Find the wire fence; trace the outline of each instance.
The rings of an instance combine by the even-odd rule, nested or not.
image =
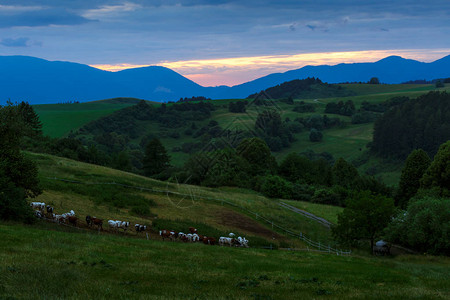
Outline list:
[[[316,248],[315,251],[326,253],[332,253],[338,255],[351,255],[351,250],[344,250],[331,247],[330,245],[315,241],[309,238],[301,232],[299,233],[294,232],[279,225],[257,213],[246,208],[224,199],[206,196],[200,196],[202,199],[219,202],[223,205],[227,204],[228,205],[239,209],[255,217],[255,219],[263,221],[268,224],[274,229],[281,231],[293,237],[298,238],[311,247]],[[186,197],[192,197],[192,194],[187,194],[171,191],[167,189],[163,190],[138,186],[129,185],[113,182],[85,182],[76,180],[72,180],[54,177],[44,177],[47,179],[60,181],[69,183],[89,185],[113,185],[144,191],[155,193],[160,193]],[[292,251],[299,251],[292,248],[285,248],[288,249],[292,249]],[[310,251],[309,248],[301,250],[304,251]]]

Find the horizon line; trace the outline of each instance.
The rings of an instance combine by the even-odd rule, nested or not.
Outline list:
[[[411,59],[426,63],[430,63],[450,55],[450,49],[404,49],[402,50],[374,50],[331,52],[304,53],[289,55],[277,55],[255,56],[209,59],[169,61],[164,61],[153,64],[132,64],[128,63],[112,64],[89,64],[89,66],[106,71],[113,72],[118,72],[123,70],[154,66],[160,66],[168,68],[204,87],[233,86],[242,84],[275,73],[281,73],[302,68],[306,66],[312,66],[327,65],[332,66],[344,63],[372,63],[391,56],[399,56],[404,59]]]

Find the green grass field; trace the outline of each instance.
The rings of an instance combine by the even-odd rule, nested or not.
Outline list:
[[[177,231],[186,231],[190,224],[205,224],[216,234],[225,235],[229,232],[240,233],[255,241],[255,245],[273,245],[285,247],[307,247],[299,239],[290,237],[277,228],[273,229],[271,224],[261,219],[263,217],[272,221],[276,224],[294,232],[301,233],[316,241],[326,245],[336,246],[331,236],[330,230],[306,218],[279,206],[277,200],[267,198],[253,191],[235,188],[210,188],[163,182],[129,173],[49,155],[26,153],[30,158],[38,164],[40,180],[45,192],[35,200],[54,205],[58,214],[74,209],[79,216],[92,215],[105,219],[125,219],[133,223],[146,224],[151,225],[155,222],[164,224],[170,221]],[[157,218],[141,216],[132,213],[128,198],[136,196],[142,197],[156,204],[149,209]],[[95,185],[91,183],[110,183],[113,182],[156,190],[153,192],[124,188],[108,185]],[[123,195],[122,203],[109,202],[103,198],[110,194]],[[52,178],[57,178],[80,181],[91,184],[85,185],[62,182]],[[190,195],[184,196],[168,195],[157,190],[165,190]],[[329,217],[329,214],[323,215],[317,210],[311,212],[321,217]],[[151,235],[157,235],[155,229]]]
[[[135,104],[138,99],[124,98],[119,98],[117,99],[113,99],[83,103],[61,104],[56,104],[34,105],[33,108],[39,116],[40,119],[43,125],[43,133],[51,137],[62,137],[68,134],[71,130],[75,130],[87,123],[91,121],[110,114],[115,111]]]
[[[448,258],[419,256],[401,256],[394,258],[362,257],[353,256],[349,257],[307,252],[275,251],[256,249],[246,249],[167,242],[99,234],[49,225],[45,223],[29,226],[0,222],[0,298],[5,299],[322,299],[448,299],[450,295],[450,262]]]

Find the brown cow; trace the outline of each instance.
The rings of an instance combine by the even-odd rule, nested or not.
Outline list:
[[[77,224],[77,222],[78,218],[74,216],[68,216],[68,218],[67,218],[70,224],[74,225],[75,227]]]
[[[161,236],[164,241],[166,237],[167,238],[168,238],[172,240],[172,241],[176,238],[178,237],[178,232],[173,231],[173,230],[171,231],[164,229],[160,231],[159,230],[159,235]]]
[[[216,239],[212,237],[209,237],[203,236],[203,243],[207,245],[215,245]]]
[[[100,229],[103,230],[102,226],[103,222],[103,220],[95,217],[95,215],[91,220],[93,224],[97,226],[99,230]]]
[[[197,233],[197,229],[193,227],[189,227],[189,230],[191,234],[193,234]]]

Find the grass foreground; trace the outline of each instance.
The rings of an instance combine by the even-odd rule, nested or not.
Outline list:
[[[420,256],[403,256],[388,258],[341,256],[304,252],[277,251],[209,246],[138,239],[92,233],[43,223],[32,226],[9,223],[0,223],[0,299],[203,299],[311,299],[316,298],[341,299],[448,299],[450,295],[450,262],[447,258]]]

